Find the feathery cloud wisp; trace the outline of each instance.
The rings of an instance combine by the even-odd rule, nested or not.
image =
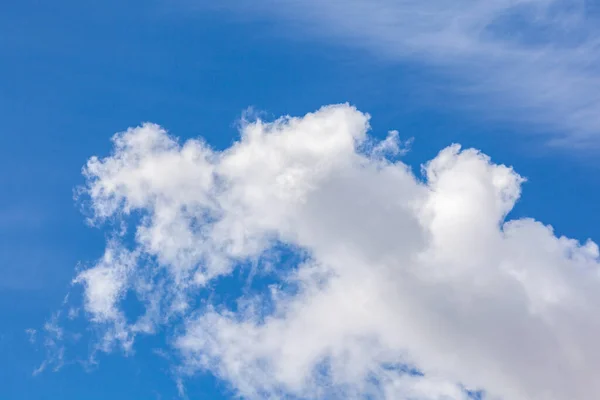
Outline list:
[[[323,37],[328,41],[365,49],[376,55],[393,61],[412,62],[435,68],[451,75],[454,89],[472,95],[482,114],[504,115],[504,119],[530,122],[539,131],[550,133],[554,141],[569,145],[596,144],[600,129],[600,20],[595,4],[584,0],[436,0],[430,1],[408,0],[357,0],[335,1],[301,0],[258,0],[260,1],[222,2],[213,6],[248,15],[262,14],[286,21],[285,30],[298,30],[299,34]]]

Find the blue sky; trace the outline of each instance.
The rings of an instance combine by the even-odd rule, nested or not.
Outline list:
[[[87,185],[81,169],[94,154],[102,159],[114,153],[111,135],[148,121],[161,125],[182,142],[200,136],[218,154],[239,139],[240,118],[248,109],[268,122],[286,114],[301,117],[328,104],[348,103],[370,116],[370,139],[383,141],[390,130],[397,130],[401,139],[414,138],[407,153],[398,157],[420,175],[420,167],[452,142],[479,149],[496,163],[509,165],[528,180],[522,184],[523,195],[509,213],[509,219],[528,217],[553,226],[557,235],[584,241],[600,238],[597,205],[600,201],[600,177],[596,154],[599,142],[597,49],[593,37],[597,5],[574,3],[563,11],[564,1],[532,2],[533,10],[508,9],[490,23],[494,9],[458,14],[486,24],[492,38],[463,41],[464,53],[432,36],[419,23],[407,24],[405,14],[421,15],[424,26],[438,27],[434,13],[448,19],[456,14],[439,0],[421,8],[412,1],[367,3],[355,1],[320,6],[312,1],[273,2],[264,0],[255,3],[226,1],[219,6],[190,2],[16,2],[4,4],[0,16],[1,81],[0,104],[4,132],[1,137],[0,256],[0,360],[0,397],[7,399],[106,399],[179,399],[177,383],[180,379],[190,399],[228,399],[243,391],[249,379],[232,375],[218,350],[185,346],[204,325],[191,323],[213,316],[205,304],[224,305],[247,292],[261,292],[281,275],[259,272],[248,289],[249,269],[229,271],[207,288],[192,290],[189,312],[154,326],[154,334],[137,334],[128,352],[118,344],[104,352],[97,346],[116,319],[97,325],[98,311],[86,295],[93,283],[71,285],[80,272],[97,267],[117,223],[90,227],[85,220],[91,208],[105,206],[108,200],[87,195],[74,201],[74,188]],[[268,253],[275,254],[272,268],[282,274],[298,267],[293,256],[269,247],[258,255],[234,257],[237,266],[254,262],[260,272]],[[144,312],[130,287],[119,288],[120,307],[130,320]],[[322,246],[288,238],[296,236],[277,225],[278,239],[319,255]],[[426,358],[423,344],[412,357],[421,370],[444,371],[443,362]],[[63,335],[55,347],[47,345],[52,336],[44,327],[56,313]],[[593,291],[594,283],[580,289],[580,277],[557,274],[560,287]],[[138,269],[145,263],[169,270],[170,261],[161,261],[161,248],[135,264]],[[355,113],[341,110],[341,114],[318,114],[317,121],[356,121]],[[498,377],[473,376],[473,385],[493,392]],[[596,333],[587,311],[569,321]],[[471,38],[478,23],[468,24],[449,39]],[[535,393],[536,385],[515,383],[514,396]],[[565,333],[570,345],[594,352],[579,336]],[[198,353],[212,353],[211,368],[198,370]],[[301,397],[285,379],[276,393]],[[106,170],[91,177],[101,183],[117,177]],[[135,215],[124,219],[131,229],[141,226]],[[65,346],[64,362],[56,363],[56,349]],[[130,236],[119,239],[126,248],[137,246]],[[499,297],[483,313],[493,317],[494,304],[504,305]],[[598,297],[583,295],[591,311]],[[80,310],[77,319],[66,318],[69,309]],[[471,364],[460,375],[461,380],[470,378]],[[377,185],[379,175],[359,184]],[[583,14],[586,23],[568,27]],[[380,234],[385,238],[404,234],[391,231]],[[145,206],[137,209],[141,215],[154,212]],[[559,262],[557,268],[580,268]],[[36,374],[32,373],[46,361],[48,366]],[[541,258],[539,264],[551,264],[551,258]],[[459,4],[479,10],[467,0]],[[533,62],[522,54],[538,54]],[[171,296],[167,289],[156,296]],[[37,330],[32,339],[26,330]]]

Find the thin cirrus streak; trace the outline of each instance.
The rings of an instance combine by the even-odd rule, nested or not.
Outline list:
[[[255,1],[226,1],[210,6],[248,15],[266,15],[277,21],[285,21],[285,29],[347,46],[358,47],[395,62],[409,62],[436,68],[451,76],[451,89],[467,95],[480,113],[508,120],[530,123],[533,131],[547,132],[554,143],[571,146],[596,144],[600,128],[600,20],[596,4],[583,0],[429,0],[347,0],[343,1],[293,0],[259,0]]]

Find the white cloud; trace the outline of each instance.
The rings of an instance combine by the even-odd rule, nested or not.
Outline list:
[[[114,243],[110,243],[102,259],[97,265],[78,274],[73,283],[80,283],[85,285],[86,304],[85,305],[86,310],[91,314],[93,322],[104,322],[120,318],[120,312],[118,309],[117,304],[128,285],[128,276],[130,272],[135,265],[135,256],[131,254]]]
[[[451,75],[457,91],[475,96],[476,101],[472,101],[482,113],[506,119],[531,122],[537,125],[538,130],[553,133],[556,141],[572,145],[595,142],[600,130],[600,76],[598,67],[600,63],[600,20],[596,4],[582,0],[435,0],[431,1],[409,0],[360,0],[330,1],[308,0],[261,0],[207,3],[203,7],[217,7],[249,16],[271,15],[275,21],[279,20],[286,33],[297,32],[298,36],[315,36],[328,41],[365,49],[377,56],[391,61],[414,62]]]
[[[598,245],[555,236],[552,228],[531,219],[504,221],[518,199],[524,179],[509,167],[498,165],[476,150],[450,146],[423,166],[424,178],[417,178],[404,163],[385,160],[384,153],[401,148],[394,132],[380,145],[368,137],[368,116],[347,105],[328,106],[301,118],[286,117],[273,122],[244,123],[241,140],[221,153],[194,139],[181,144],[156,125],[147,124],[114,136],[115,152],[105,159],[92,158],[85,170],[95,223],[112,218],[129,220],[136,227],[134,248],[125,251],[126,240],[110,239],[106,256],[95,266],[80,273],[76,281],[85,284],[85,308],[94,323],[112,322],[108,335],[130,345],[136,332],[152,333],[155,324],[163,324],[174,332],[174,347],[180,352],[185,373],[207,370],[227,381],[246,398],[280,398],[286,395],[311,398],[360,398],[365,395],[382,399],[461,399],[467,396],[463,387],[485,389],[492,397],[519,400],[567,400],[599,397],[600,348],[595,337],[599,335]],[[309,258],[295,268],[278,269],[284,279],[263,293],[240,297],[238,311],[221,304],[198,306],[194,298],[212,288],[218,277],[229,274],[242,262],[253,261],[261,268],[260,257],[273,252],[279,241],[306,252]],[[127,290],[134,291],[147,307],[147,313],[139,321],[125,322],[120,303]],[[409,366],[423,373],[406,373]]]
[[[64,356],[65,348],[62,343],[64,336],[64,329],[59,325],[58,320],[60,312],[53,314],[51,318],[44,324],[43,332],[39,332],[44,339],[42,344],[46,354],[45,360],[33,371],[32,375],[35,376],[45,371],[48,367],[53,366],[53,370],[56,371],[60,370],[64,364]],[[38,331],[29,328],[26,332],[30,335],[30,343],[34,345],[37,341]]]
[[[35,343],[36,339],[37,331],[36,329],[28,328],[30,329],[26,329],[25,332],[27,334],[29,342],[32,344]]]
[[[102,338],[101,348],[107,351],[111,349],[115,343],[120,343],[127,352],[133,343],[132,333],[136,331],[135,326],[127,330],[124,313],[119,309],[119,303],[123,298],[131,284],[130,277],[136,265],[136,255],[126,250],[117,241],[113,240],[108,243],[102,259],[94,266],[79,273],[74,280],[73,284],[80,284],[84,286],[85,300],[84,307],[88,314],[91,321],[97,324],[105,324],[109,327]],[[71,309],[67,315],[71,318]]]

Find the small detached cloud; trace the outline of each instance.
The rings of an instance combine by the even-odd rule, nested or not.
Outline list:
[[[129,223],[133,239],[119,232],[108,240],[105,255],[94,265],[79,272],[74,282],[84,289],[83,311],[91,324],[106,331],[101,348],[109,352],[117,342],[127,351],[135,345],[135,335],[153,333],[158,326],[171,333],[171,352],[178,356],[180,377],[190,379],[197,373],[211,373],[228,383],[242,398],[381,399],[476,399],[484,390],[490,397],[518,400],[582,400],[600,396],[600,383],[596,376],[600,366],[600,323],[596,317],[600,310],[599,248],[592,240],[584,243],[556,235],[550,226],[531,219],[506,219],[521,195],[524,178],[508,166],[497,164],[477,150],[450,145],[422,167],[422,177],[395,157],[405,148],[394,131],[381,143],[368,136],[369,116],[348,105],[332,105],[301,117],[284,117],[272,122],[243,122],[240,140],[223,151],[214,151],[201,140],[179,141],[157,125],[146,124],[115,135],[113,153],[105,158],[92,157],[83,171],[88,182],[81,193],[88,198],[95,225],[114,220]],[[265,266],[279,278],[259,292],[240,291],[235,306],[215,300],[218,281],[250,263],[260,270],[262,259],[276,260]],[[133,293],[145,308],[137,319],[127,318],[122,302]],[[276,255],[282,244],[305,255],[291,268]]]

